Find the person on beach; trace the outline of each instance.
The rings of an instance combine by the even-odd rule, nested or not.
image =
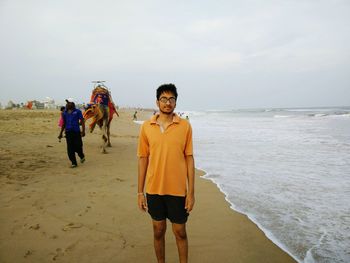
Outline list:
[[[136,121],[137,121],[137,111],[135,111],[133,115],[133,120]]]
[[[63,132],[65,129],[65,134],[67,145],[67,150],[68,156],[71,162],[71,168],[77,167],[77,162],[75,154],[76,152],[80,158],[80,162],[83,163],[85,160],[85,156],[83,152],[83,144],[82,139],[85,135],[85,124],[83,116],[81,111],[75,107],[75,103],[70,101],[66,100],[67,104],[64,112],[63,113],[63,124],[61,130],[57,139],[61,140]],[[80,123],[83,129],[80,131]]]
[[[60,116],[58,124],[59,127],[62,128],[64,120],[63,119],[63,113],[65,109],[64,105],[63,107],[62,105],[60,108]]]
[[[195,200],[194,193],[194,165],[192,135],[192,128],[188,121],[180,118],[174,111],[176,104],[178,94],[174,84],[164,84],[157,89],[156,96],[156,103],[159,109],[159,113],[152,116],[150,120],[144,122],[141,127],[140,131],[137,155],[139,159],[138,164],[138,205],[140,209],[149,213],[152,219],[154,238],[154,246],[157,259],[159,263],[165,262],[165,236],[167,225],[166,219],[168,218],[172,224],[172,229],[176,239],[180,262],[185,263],[188,259],[188,241],[186,231],[186,224],[189,213],[193,208]]]

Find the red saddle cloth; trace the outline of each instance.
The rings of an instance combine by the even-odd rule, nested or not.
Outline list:
[[[112,100],[109,92],[106,88],[102,87],[96,87],[92,92],[90,103],[99,104],[101,104],[107,107],[108,107],[109,113],[109,118],[110,120],[113,118],[113,114],[116,113],[118,117],[119,115],[116,110],[116,109]]]

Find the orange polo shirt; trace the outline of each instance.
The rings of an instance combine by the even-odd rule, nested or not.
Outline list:
[[[149,194],[168,195],[181,196],[186,196],[187,182],[187,169],[186,156],[193,155],[192,130],[190,123],[186,120],[181,119],[178,115],[174,114],[173,121],[167,128],[166,130],[162,131],[161,126],[156,122],[159,115],[155,115],[149,120],[144,122],[140,131],[137,157],[149,157],[146,178],[146,192]]]

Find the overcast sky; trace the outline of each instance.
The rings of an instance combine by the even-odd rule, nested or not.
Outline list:
[[[107,1],[37,0],[0,0],[0,73],[1,79],[0,100],[3,105],[10,99],[18,103],[34,99],[41,100],[48,96],[59,102],[70,96],[80,102],[88,102],[92,88],[91,80],[105,80],[112,93],[114,101],[121,106],[153,107],[155,103],[155,90],[162,83],[175,83],[179,91],[178,108],[192,110],[273,107],[350,106],[350,0],[217,0],[213,1],[199,0],[155,1],[113,0]]]

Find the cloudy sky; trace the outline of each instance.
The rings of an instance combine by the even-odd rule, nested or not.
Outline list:
[[[128,0],[73,1],[69,0],[0,0],[0,66],[1,86],[0,101],[3,105],[10,99],[18,103],[33,99],[53,98],[59,102],[70,96],[80,102],[88,102],[92,87],[91,80],[106,80],[116,103],[121,106],[153,107],[155,103],[155,90],[161,83],[175,83],[179,93],[178,107],[189,110],[276,107],[335,106],[350,106],[350,1],[346,0],[200,0],[196,1],[184,0],[171,1],[161,0],[140,1]]]

